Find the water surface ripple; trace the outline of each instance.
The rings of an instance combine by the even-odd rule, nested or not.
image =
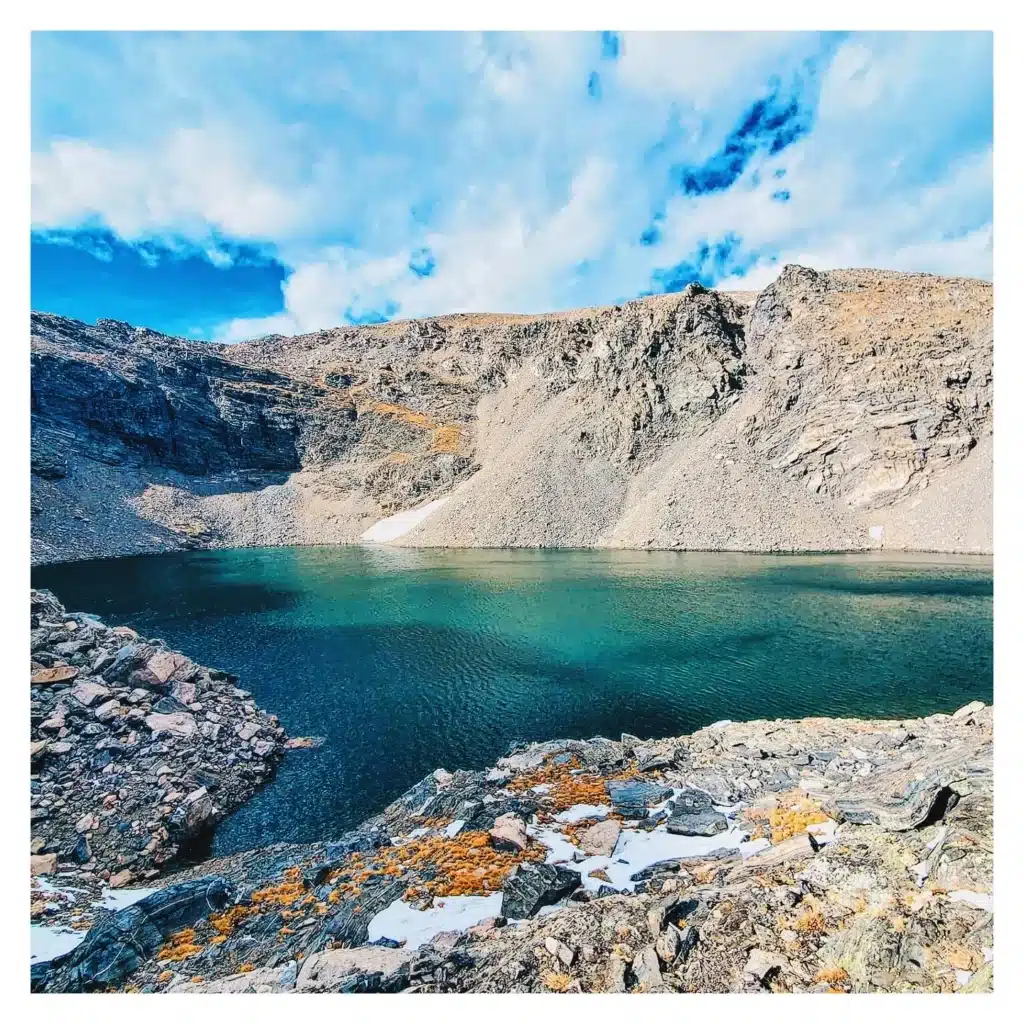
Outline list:
[[[375,812],[433,768],[483,767],[501,756],[512,739],[638,735],[645,737],[685,733],[716,720],[827,715],[906,717],[953,710],[969,700],[992,700],[992,560],[933,556],[791,556],[572,551],[417,551],[351,547],[308,547],[195,552],[125,558],[36,568],[33,583],[51,588],[69,609],[98,613],[109,624],[125,623],[185,651],[197,661],[238,673],[263,707],[278,714],[291,735],[326,735],[324,748],[288,755],[273,783],[217,830],[213,852],[224,853],[276,841],[308,841],[335,836]]]

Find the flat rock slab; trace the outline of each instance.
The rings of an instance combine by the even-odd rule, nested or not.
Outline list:
[[[72,666],[57,666],[50,668],[44,668],[31,673],[31,686],[43,686],[72,681],[79,675],[79,669]]]
[[[342,990],[345,981],[355,975],[375,974],[381,976],[381,981],[385,984],[399,974],[406,965],[418,955],[416,950],[375,946],[366,946],[354,949],[332,949],[313,954],[303,962],[295,988],[297,992],[328,992]]]
[[[663,801],[672,795],[673,787],[658,783],[623,780],[614,780],[606,783],[606,788],[614,808],[627,819],[645,817],[649,808]]]
[[[57,975],[47,987],[49,991],[66,992],[86,991],[120,983],[139,967],[142,962],[157,951],[171,934],[226,906],[234,891],[228,880],[218,876],[210,876],[163,889],[120,911],[102,917],[88,932],[84,941],[67,955],[52,962]]]
[[[533,917],[542,907],[553,904],[582,885],[580,873],[559,866],[544,864],[522,863],[515,874],[506,880],[502,887],[503,895],[501,915],[511,920]]]
[[[934,814],[941,814],[943,808],[938,805],[948,799],[950,789],[961,783],[970,783],[970,779],[992,775],[992,743],[985,743],[970,747],[959,745],[938,748],[909,762],[899,762],[876,770],[869,778],[834,801],[834,810],[839,818],[856,824],[875,824],[889,831],[907,831],[921,825]]]
[[[711,837],[728,829],[728,823],[725,815],[720,812],[711,810],[697,813],[674,813],[668,820],[666,827],[668,832],[679,835],[690,836]]]

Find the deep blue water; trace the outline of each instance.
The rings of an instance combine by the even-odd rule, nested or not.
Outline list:
[[[322,749],[289,753],[272,783],[217,830],[213,852],[224,853],[276,841],[308,841],[335,836],[375,812],[435,767],[468,768],[492,764],[513,739],[680,734],[721,719],[839,715],[902,717],[949,711],[973,699],[992,700],[992,560],[933,556],[776,556],[650,552],[416,551],[352,547],[308,547],[180,553],[86,562],[35,569],[32,583],[52,589],[70,610],[87,611],[166,641],[202,663],[237,673],[265,708],[278,714],[291,735],[326,735]]]

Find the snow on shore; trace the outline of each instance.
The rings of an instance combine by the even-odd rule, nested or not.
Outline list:
[[[441,507],[449,500],[446,496],[419,507],[401,512],[377,522],[362,534],[360,539],[367,542],[384,543],[397,539],[409,532]]]

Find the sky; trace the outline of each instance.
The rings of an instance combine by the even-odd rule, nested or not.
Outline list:
[[[92,322],[105,316],[188,337],[222,341],[456,312],[535,312],[615,303],[686,287],[762,288],[789,262],[822,269],[861,266],[990,278],[992,273],[992,39],[989,33],[34,33],[32,48],[32,307]]]

